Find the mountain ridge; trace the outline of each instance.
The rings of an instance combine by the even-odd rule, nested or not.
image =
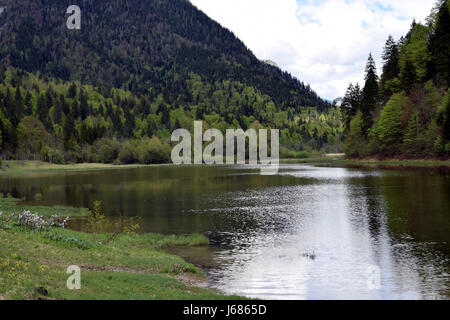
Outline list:
[[[322,99],[307,85],[287,73],[259,61],[249,49],[233,33],[216,22],[186,0],[126,0],[93,1],[79,0],[78,4],[82,10],[82,30],[67,30],[65,22],[68,16],[65,11],[72,2],[64,0],[45,1],[5,0],[0,3],[8,7],[3,14],[5,21],[1,28],[5,31],[0,36],[0,61],[3,66],[10,66],[70,81],[77,80],[94,85],[127,89],[139,94],[146,93],[150,87],[155,96],[164,91],[161,84],[164,80],[170,86],[183,86],[190,72],[199,74],[203,80],[212,83],[225,80],[236,81],[251,86],[272,98],[283,111],[292,106],[298,110],[304,106],[316,107],[323,111],[329,107],[329,103]],[[164,92],[170,102],[177,100],[184,104],[190,103],[189,98],[181,94]]]

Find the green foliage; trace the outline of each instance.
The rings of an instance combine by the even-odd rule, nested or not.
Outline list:
[[[45,147],[51,143],[51,138],[50,134],[46,131],[44,126],[41,121],[36,118],[32,116],[25,116],[19,124],[17,128],[18,146],[18,150],[19,158],[26,159],[26,160],[31,159],[35,160],[40,158],[41,152]]]
[[[92,241],[82,239],[72,236],[71,236],[54,231],[48,231],[42,233],[42,236],[47,239],[60,243],[64,243],[70,247],[75,247],[84,250],[86,250],[94,248],[98,246],[98,243],[96,243]]]
[[[311,157],[311,155],[307,150],[295,152],[282,147],[280,150],[280,157],[283,159],[307,159]]]
[[[159,95],[153,100],[147,95],[136,95],[129,91],[118,89],[105,90],[100,87],[94,87],[77,83],[47,80],[15,69],[8,69],[4,81],[0,83],[0,133],[2,137],[4,156],[8,159],[39,159],[55,163],[74,162],[131,163],[162,163],[170,161],[170,138],[172,129],[182,127],[190,130],[195,119],[203,118],[210,128],[217,128],[223,132],[230,128],[279,128],[283,133],[282,145],[293,151],[301,151],[306,148],[317,150],[330,148],[339,150],[342,133],[342,116],[339,108],[332,107],[325,112],[320,112],[314,107],[293,107],[284,112],[275,104],[271,98],[241,83],[227,81],[210,84],[191,74],[187,85],[194,96],[202,96],[198,100],[199,105],[168,105],[163,95]],[[22,104],[29,104],[30,115],[15,109],[8,111],[14,94],[17,90],[28,93],[20,95],[25,99]],[[55,117],[55,104],[60,106],[60,116]],[[10,78],[15,78],[21,85],[13,87]],[[19,121],[17,127],[13,126],[13,121]]]
[[[64,21],[54,12],[65,12],[67,5],[62,0],[48,3],[22,0],[6,0],[5,10],[2,14],[2,36],[0,40],[0,128],[2,156],[7,159],[39,158],[56,163],[69,162],[98,162],[147,163],[166,162],[172,129],[182,127],[190,130],[194,119],[205,120],[209,126],[222,130],[239,127],[246,129],[257,121],[263,127],[283,130],[285,147],[292,150],[339,148],[342,134],[340,112],[322,99],[307,85],[279,69],[258,60],[245,45],[230,32],[203,14],[188,1],[129,0],[124,11],[122,0],[100,1],[79,0],[77,6],[89,8],[89,19],[84,20],[82,29],[75,33],[64,31]],[[36,152],[21,141],[24,131],[16,128],[26,116],[32,116],[40,121],[51,138]],[[305,121],[304,114],[310,110],[315,112]]]
[[[350,84],[348,88],[345,96],[344,96],[341,108],[342,110],[344,123],[346,132],[350,131],[350,123],[352,119],[356,114],[358,110],[360,110],[362,102],[362,93],[358,83],[357,85]]]
[[[442,135],[445,141],[449,141],[450,143],[450,90],[448,90],[442,101],[442,104],[439,111],[438,116],[438,123],[441,124],[442,128]]]
[[[44,161],[56,164],[63,164],[65,163],[63,154],[60,150],[52,148],[48,146],[44,146],[41,152],[41,156],[43,161]]]
[[[428,46],[428,40],[429,28],[420,24],[413,23],[407,41],[401,45],[401,51],[400,62],[402,73],[411,77],[414,73],[414,77],[413,81],[423,82],[427,76],[427,69],[429,64],[430,56]]]
[[[100,201],[94,201],[93,206],[93,208],[89,213],[88,219],[86,225],[87,230],[91,233],[97,234],[106,232],[109,226],[107,225],[105,216],[102,212],[102,208],[101,207],[102,205]]]
[[[363,127],[362,125],[363,134],[366,134],[372,125],[373,124],[372,113],[375,109],[378,95],[379,91],[378,80],[375,63],[373,58],[370,53],[368,60],[365,71],[365,84],[362,93],[361,104],[360,109],[362,113]]]
[[[449,0],[441,1],[430,16],[428,26],[418,24],[414,21],[408,34],[397,43],[390,36],[386,44],[383,56],[384,64],[380,82],[380,91],[373,96],[377,81],[370,58],[366,70],[366,83],[360,104],[355,97],[356,90],[351,86],[347,92],[343,105],[344,120],[349,131],[345,144],[345,150],[348,156],[372,155],[386,157],[392,156],[425,158],[440,157],[449,158],[448,146],[450,142],[450,114],[448,84],[450,66],[449,62],[450,28]],[[356,114],[355,110],[362,110]]]
[[[117,238],[119,235],[124,234],[128,235],[133,234],[140,229],[140,227],[135,218],[122,218],[118,221],[115,222],[110,219],[106,218],[102,211],[102,205],[101,201],[94,201],[92,210],[89,211],[88,220],[86,224],[87,232],[92,233],[97,242],[109,243]]]
[[[62,0],[49,3],[20,0],[12,1],[6,0],[7,4],[2,15],[2,36],[0,40],[0,128],[2,156],[7,159],[30,158],[38,157],[55,163],[72,162],[99,162],[145,163],[166,162],[170,136],[172,129],[182,127],[190,130],[194,119],[205,120],[209,126],[221,129],[240,127],[246,129],[256,122],[266,128],[276,128],[283,131],[283,145],[291,151],[341,149],[342,131],[340,111],[322,99],[307,85],[281,70],[260,61],[230,32],[203,14],[188,1],[130,0],[125,11],[121,0],[97,1],[80,0],[76,5],[89,8],[89,19],[84,20],[82,29],[75,33],[61,32],[64,21],[53,12],[65,12],[67,6]],[[25,116],[33,116],[41,122],[51,138],[37,153],[24,146],[18,135],[17,126]],[[305,112],[315,111],[305,121]]]
[[[133,140],[129,140],[122,144],[118,157],[118,160],[123,164],[131,164],[137,162],[138,158],[136,157],[138,156],[136,152],[138,144],[138,142]]]
[[[417,76],[415,67],[411,60],[407,60],[405,63],[404,67],[402,69],[401,77],[400,79],[401,87],[404,91],[409,92],[417,80]]]
[[[407,126],[402,145],[401,149],[402,153],[412,157],[419,157],[421,152],[420,147],[420,132],[421,130],[419,122],[419,117],[417,111],[411,115]]]
[[[399,61],[399,51],[398,44],[394,40],[392,36],[389,36],[384,49],[382,59],[383,57],[383,73],[380,81],[380,85],[381,95],[385,98],[389,96],[394,92],[396,92],[397,84],[395,80],[398,76],[400,72]]]
[[[429,49],[431,52],[430,72],[440,77],[446,83],[447,87],[450,83],[450,12],[450,5],[448,0],[442,1],[442,2],[438,12],[437,12],[435,24],[432,31],[429,43]]]
[[[391,98],[382,111],[378,122],[376,131],[377,137],[381,143],[380,146],[380,151],[386,155],[392,155],[398,152],[400,143],[402,142],[403,134],[403,128],[401,120],[403,107],[406,102],[406,97],[402,94],[394,94]]]
[[[97,157],[93,156],[93,159],[85,159],[87,160],[91,160],[91,162],[112,163],[117,159],[121,146],[117,139],[103,138],[96,142],[95,147],[95,152]],[[91,151],[94,152],[94,150]]]
[[[171,151],[169,147],[162,144],[158,137],[154,136],[150,139],[145,139],[140,142],[136,149],[137,157],[139,163],[149,164],[154,163],[161,163],[169,161]]]
[[[364,136],[363,131],[363,126],[364,124],[363,119],[363,115],[361,111],[358,111],[356,115],[353,118],[350,123],[350,129],[347,135],[346,141],[344,145],[344,150],[347,155],[353,157],[365,156],[367,146],[367,142]]]

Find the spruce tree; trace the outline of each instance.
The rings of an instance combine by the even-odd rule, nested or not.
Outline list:
[[[15,102],[14,100],[15,105],[15,109],[16,117],[19,119],[23,116],[25,109],[24,103],[23,103],[21,90],[19,85],[17,85],[16,89],[15,98]]]
[[[354,85],[350,84],[344,97],[341,107],[344,119],[344,125],[347,132],[350,130],[350,123],[352,119],[356,114],[361,107],[361,90],[359,84]]]
[[[447,99],[444,111],[444,115],[445,119],[443,125],[443,136],[446,141],[450,142],[450,99]]]
[[[405,63],[401,76],[401,83],[402,89],[406,91],[408,94],[412,87],[416,82],[417,78],[415,67],[413,63],[409,58]]]
[[[399,51],[398,46],[394,40],[392,36],[389,36],[384,49],[382,59],[383,57],[383,73],[381,79],[381,90],[384,98],[386,99],[390,97],[393,93],[391,89],[386,87],[386,83],[391,80],[392,80],[398,76],[400,72],[399,61]]]
[[[46,103],[46,100],[44,95],[40,95],[38,99],[37,105],[37,109],[38,119],[44,124],[46,128],[49,128],[50,124],[48,113],[48,107]]]
[[[399,66],[399,53],[398,46],[391,35],[390,35],[385,45],[382,57],[384,65],[383,66],[383,77],[385,81],[394,79],[398,75],[400,71]]]
[[[76,97],[77,93],[77,88],[76,84],[72,83],[69,88],[68,92],[68,96],[70,99],[74,99]]]
[[[80,116],[79,104],[77,100],[75,98],[72,103],[71,110],[72,113],[74,117],[74,119],[78,119]]]
[[[365,71],[365,85],[362,94],[362,100],[361,107],[363,123],[362,129],[365,136],[373,123],[373,112],[375,111],[376,107],[379,88],[378,85],[378,79],[375,62],[371,54],[369,56]]]
[[[86,118],[88,115],[89,111],[89,107],[87,99],[85,95],[86,94],[80,94],[80,102],[79,109],[80,115],[82,120],[86,119]]]
[[[18,125],[20,119],[19,119],[15,109],[15,102],[12,97],[11,94],[9,87],[8,86],[5,97],[3,101],[3,102],[6,112],[7,115],[14,127]]]
[[[54,108],[53,117],[54,124],[55,123],[60,123],[62,119],[63,110],[62,109],[61,103],[57,103]]]
[[[27,115],[28,116],[33,114],[33,110],[32,97],[30,92],[28,90],[25,97],[25,115]]]
[[[74,133],[75,128],[74,119],[72,113],[69,113],[66,117],[65,123],[63,128],[64,134],[64,146],[66,150],[71,150],[73,146],[72,143],[72,139],[75,135],[75,131]]]
[[[447,86],[450,84],[450,23],[449,0],[446,0],[442,2],[437,18],[436,25],[431,35],[429,43],[429,49],[431,53],[431,62],[429,70],[430,75],[437,75],[446,82]]]

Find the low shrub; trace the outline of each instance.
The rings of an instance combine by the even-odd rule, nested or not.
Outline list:
[[[57,233],[53,232],[46,232],[42,235],[46,238],[53,241],[60,242],[67,244],[67,245],[76,247],[80,249],[85,250],[93,248],[98,246],[99,244],[98,243],[94,243],[90,241],[84,240],[77,238]]]
[[[25,227],[32,230],[36,230],[41,231],[50,229],[54,227],[57,228],[65,228],[69,220],[69,217],[63,217],[59,215],[52,215],[48,220],[41,216],[37,214],[35,214],[30,211],[25,210],[21,213],[17,214],[13,214],[12,218],[15,222],[17,226]]]

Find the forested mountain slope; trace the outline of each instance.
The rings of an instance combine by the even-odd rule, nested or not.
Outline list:
[[[82,25],[80,31],[66,29],[67,9],[74,1],[62,0],[4,0],[5,11],[2,16],[0,43],[0,58],[3,65],[7,65],[33,72],[39,72],[65,80],[78,80],[89,84],[127,89],[135,93],[146,93],[150,90],[153,95],[163,94],[169,104],[197,102],[188,93],[186,81],[192,73],[198,74],[205,82],[212,83],[228,80],[240,82],[270,96],[277,105],[284,110],[288,107],[313,106],[323,110],[329,106],[308,87],[285,72],[259,61],[240,40],[185,0],[79,0],[75,2],[82,9]]]
[[[0,40],[0,114],[1,154],[4,159],[41,159],[55,162],[72,161],[91,161],[128,163],[137,162],[151,163],[168,161],[170,137],[172,131],[180,127],[191,129],[194,120],[204,120],[206,126],[217,128],[223,131],[228,128],[279,128],[283,155],[297,155],[287,150],[295,151],[328,149],[335,151],[341,140],[342,130],[340,111],[318,97],[309,87],[278,68],[259,61],[238,38],[184,0],[80,0],[76,2],[82,9],[81,30],[70,30],[66,27],[67,9],[73,2],[60,0],[0,0],[1,13]]]

